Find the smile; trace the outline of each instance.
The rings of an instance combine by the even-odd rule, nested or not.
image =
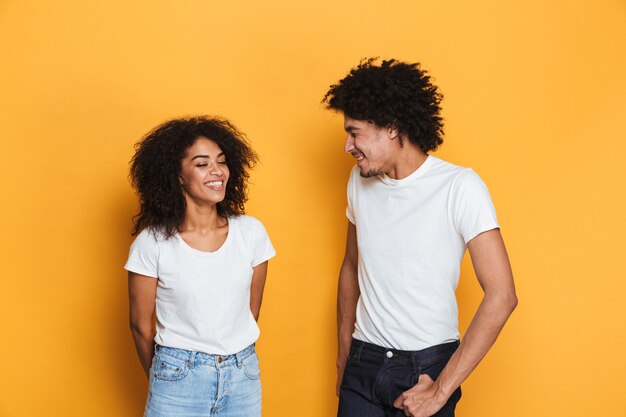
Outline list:
[[[205,184],[205,185],[211,188],[213,188],[218,189],[222,187],[224,182],[222,181],[211,181],[206,183]]]
[[[351,152],[352,155],[356,160],[358,162],[362,161],[364,158],[364,154],[363,154],[359,152]]]

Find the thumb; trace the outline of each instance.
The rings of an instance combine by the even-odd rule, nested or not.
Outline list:
[[[394,402],[393,405],[396,408],[401,409],[405,398],[405,396],[403,392]]]

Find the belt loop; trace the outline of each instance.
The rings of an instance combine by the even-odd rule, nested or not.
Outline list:
[[[192,351],[188,360],[188,365],[190,368],[194,368],[195,364],[195,360],[197,352],[196,351]]]
[[[420,365],[417,360],[417,352],[413,351],[415,352],[411,352],[411,364],[413,372],[421,372]]]
[[[242,352],[238,352],[234,354],[237,367],[237,368],[241,368],[242,367],[243,359],[241,358],[242,354]]]

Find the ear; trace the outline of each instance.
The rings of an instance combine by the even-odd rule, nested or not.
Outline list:
[[[399,136],[399,132],[397,127],[396,126],[395,122],[391,124],[386,128],[389,136],[391,140],[398,138]]]

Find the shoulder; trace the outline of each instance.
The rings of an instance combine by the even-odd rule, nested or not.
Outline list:
[[[465,168],[455,176],[450,192],[451,199],[458,204],[482,204],[486,201],[490,201],[491,199],[489,189],[480,176],[471,168]]]
[[[445,176],[447,180],[452,184],[454,188],[463,187],[471,187],[477,185],[483,184],[482,180],[478,174],[471,168],[460,166],[432,156],[433,160],[432,166],[430,171],[432,175]]]
[[[485,187],[484,183],[480,176],[471,168],[463,168],[455,177],[454,181],[456,188],[466,188]]]
[[[430,165],[428,172],[431,175],[443,175],[449,177],[453,179],[463,171],[468,168],[457,165],[439,158],[429,154],[429,159],[431,160]]]
[[[244,232],[252,232],[265,231],[265,228],[260,220],[252,216],[241,214],[243,215],[234,216],[228,219],[229,221],[234,223]]]
[[[356,191],[365,187],[369,184],[374,183],[379,181],[378,176],[366,177],[361,177],[361,170],[358,165],[354,165],[351,170],[347,186],[349,190]]]
[[[142,230],[136,237],[133,244],[156,244],[160,241],[164,239],[164,236],[154,228],[149,227]]]
[[[141,231],[136,237],[133,242],[131,247],[136,248],[155,248],[159,246],[159,243],[164,242],[165,238],[164,234],[157,230],[153,228],[146,228]]]
[[[353,187],[360,177],[360,168],[356,165],[354,165],[351,170],[350,173],[348,181],[348,187]]]

